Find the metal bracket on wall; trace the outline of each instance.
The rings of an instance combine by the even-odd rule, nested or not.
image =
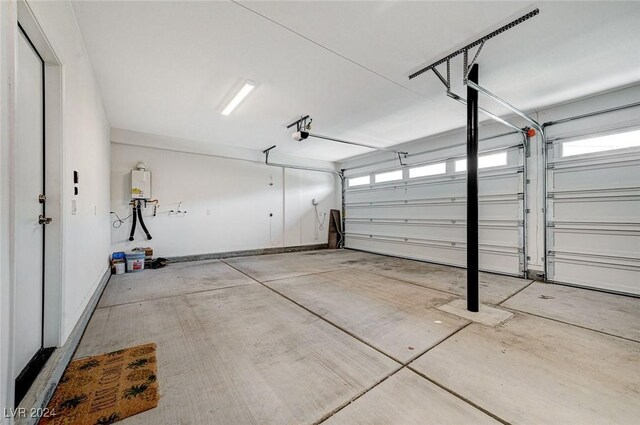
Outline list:
[[[399,162],[401,166],[405,166],[407,164],[404,164],[402,159],[407,157],[407,154],[405,153],[397,152]]]

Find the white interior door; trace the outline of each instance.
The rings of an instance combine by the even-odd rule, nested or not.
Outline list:
[[[44,141],[43,62],[23,33],[19,30],[17,77],[17,111],[16,115],[17,131],[17,144],[15,158],[15,272],[16,279],[15,296],[15,334],[14,357],[16,378],[38,352],[42,348],[44,227],[39,222],[39,216],[44,213],[44,204],[40,202],[39,196],[44,193]]]

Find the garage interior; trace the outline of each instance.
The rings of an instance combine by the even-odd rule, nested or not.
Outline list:
[[[65,1],[12,0],[0,2],[0,230],[0,424],[479,424],[638,424],[640,414],[640,3],[632,2]],[[75,401],[60,403],[59,392],[84,360],[154,343],[154,406],[128,413],[100,411],[95,402],[108,385],[69,387]],[[125,403],[143,399],[151,381],[133,391],[115,386]]]

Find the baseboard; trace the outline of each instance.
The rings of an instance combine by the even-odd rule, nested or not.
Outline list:
[[[166,257],[171,262],[180,262],[197,261],[214,259],[229,258],[247,256],[263,255],[284,253],[319,250],[328,248],[328,244],[317,244],[315,245],[308,245],[288,247],[283,247],[247,250],[212,253],[182,256]]]
[[[111,275],[110,268],[107,268],[98,285],[83,312],[64,345],[56,349],[48,360],[45,366],[21,402],[18,408],[25,408],[27,412],[33,411],[30,409],[41,409],[46,407],[54,392],[66,368],[73,356],[85,330]],[[15,418],[14,425],[34,425],[38,423],[39,418]]]

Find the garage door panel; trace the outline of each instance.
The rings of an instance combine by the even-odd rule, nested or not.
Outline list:
[[[410,239],[415,238],[427,240],[462,243],[466,243],[466,227],[464,223],[458,224],[449,224],[437,223],[431,224],[409,223],[377,222],[367,222],[347,221],[348,227],[350,233],[368,236],[373,235],[391,237],[395,236]],[[520,228],[516,222],[510,225],[497,226],[486,224],[479,224],[479,239],[481,244],[513,247],[518,245],[520,241]]]
[[[552,280],[557,282],[575,284],[581,286],[628,294],[638,294],[638,278],[640,275],[640,268],[631,266],[617,265],[610,263],[601,262],[583,261],[554,256],[550,259],[549,266],[549,271],[554,276]]]
[[[640,232],[629,232],[609,230],[600,230],[564,229],[550,228],[550,233],[549,240],[557,250],[559,246],[566,253],[626,258],[634,260],[640,260]]]
[[[457,220],[462,220],[466,218],[466,205],[462,203],[451,203],[447,204],[407,205],[397,207],[395,206],[366,206],[352,207],[348,208],[347,218],[381,219],[430,219],[447,218]],[[511,202],[502,202],[479,204],[479,216],[481,220],[486,219],[497,219],[501,220],[522,219],[519,215],[519,201],[513,201]]]
[[[352,235],[349,239],[350,243],[349,248],[390,255],[462,267],[466,267],[466,246],[462,245],[454,247],[449,247],[416,243],[411,243],[373,238],[367,238]],[[485,247],[481,245],[479,255],[480,270],[516,275],[521,272],[513,272],[520,269],[521,255],[515,250],[501,250],[494,247]]]
[[[455,179],[425,181],[418,183],[402,184],[384,187],[353,190],[347,191],[348,203],[364,203],[386,201],[416,201],[437,198],[466,198],[466,180],[460,176],[455,176]],[[497,176],[489,176],[479,181],[479,196],[494,196],[509,195],[522,192],[522,173],[515,173]]]
[[[523,260],[522,255],[515,253],[509,253],[509,254],[498,252],[484,252],[481,250],[479,254],[479,267],[481,271],[487,271],[513,275],[520,275],[525,272],[522,268]],[[514,273],[514,269],[519,272]]]
[[[385,207],[375,206],[352,206],[347,209],[347,218],[374,219],[435,219],[447,217],[451,219],[460,220],[465,218],[464,204],[432,204],[427,207],[422,205],[410,205],[397,207],[389,206]]]
[[[608,164],[595,166],[585,166],[555,169],[550,172],[549,190],[553,192],[562,191],[593,190],[599,190],[629,188],[637,188],[640,184],[640,161],[636,162],[619,163],[612,167]]]
[[[640,215],[640,197],[628,198],[594,198],[554,199],[552,207],[549,210],[551,215],[549,219],[553,222],[559,221],[578,222],[591,222],[620,223],[637,222]]]

